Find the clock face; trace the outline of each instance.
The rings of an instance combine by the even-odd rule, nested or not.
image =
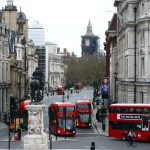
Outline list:
[[[85,40],[85,46],[90,46],[90,40]]]

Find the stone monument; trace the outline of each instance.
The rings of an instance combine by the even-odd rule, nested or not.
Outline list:
[[[40,95],[41,83],[41,79],[38,80],[38,78],[38,74],[39,74],[41,78],[41,74],[39,73],[35,73],[37,70],[36,68],[36,70],[33,74],[33,75],[33,77],[30,85],[31,89],[31,104],[25,107],[28,111],[28,133],[24,138],[24,149],[27,150],[48,150],[48,136],[43,130],[44,124],[43,115],[43,111],[45,107],[45,105],[41,105],[40,102],[42,100],[41,97],[44,97]],[[34,76],[35,75],[37,75],[37,76]],[[39,70],[37,71],[39,72]]]

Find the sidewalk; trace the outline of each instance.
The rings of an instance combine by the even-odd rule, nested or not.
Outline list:
[[[8,128],[8,126],[2,122],[0,122],[0,130],[4,130],[2,129]]]
[[[96,128],[98,131],[100,135],[108,136],[108,119],[106,115],[105,126],[105,131],[102,130],[102,122],[98,122],[96,119],[97,108],[94,109],[93,107],[93,123]]]

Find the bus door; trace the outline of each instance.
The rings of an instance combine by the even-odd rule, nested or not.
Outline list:
[[[142,119],[142,131],[148,131],[149,127],[149,123],[148,123],[150,118],[146,116],[143,116]]]
[[[49,131],[52,133],[56,134],[57,130],[57,120],[56,111],[54,111],[50,108],[52,107],[49,107],[49,113],[48,111],[49,115]]]

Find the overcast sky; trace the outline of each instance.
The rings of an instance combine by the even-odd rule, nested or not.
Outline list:
[[[55,43],[62,49],[67,48],[69,52],[75,52],[76,56],[81,56],[81,36],[85,34],[89,20],[90,19],[92,25],[93,33],[98,36],[100,37],[100,41],[101,49],[104,49],[103,44],[104,41],[105,43],[105,32],[108,28],[108,23],[112,18],[114,12],[116,12],[116,8],[113,6],[114,0],[13,0],[15,5],[17,6],[18,10],[21,8],[24,13],[25,13],[27,18],[29,22],[29,24],[34,20],[38,20],[43,26],[45,28],[46,40],[47,41]],[[7,4],[7,0],[0,0],[0,6],[1,8],[5,6]]]

